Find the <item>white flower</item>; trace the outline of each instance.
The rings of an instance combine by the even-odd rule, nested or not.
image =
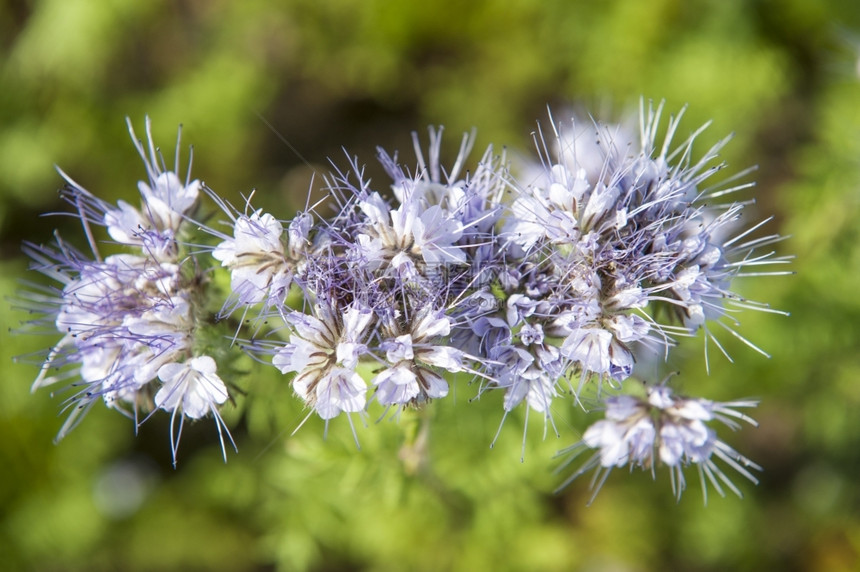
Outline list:
[[[462,235],[463,229],[461,222],[451,218],[439,205],[433,205],[422,212],[412,224],[411,233],[413,237],[413,250],[418,252],[426,263],[435,264],[464,263],[466,258],[463,250],[455,245]]]
[[[620,467],[630,463],[640,465],[647,465],[650,461],[656,435],[656,430],[652,420],[646,416],[638,416],[625,423],[620,423],[607,420],[595,422],[583,435],[583,441],[588,447],[600,449],[600,465],[604,467]]]
[[[650,328],[648,322],[641,317],[636,315],[631,315],[617,314],[606,320],[607,328],[608,326],[618,341],[626,343],[640,340],[646,336]]]
[[[226,448],[224,438],[224,432],[235,449],[235,444],[220,415],[218,408],[230,398],[225,384],[217,374],[215,360],[208,356],[198,356],[181,363],[171,363],[163,365],[158,371],[158,376],[163,384],[154,397],[155,406],[166,411],[172,412],[170,438],[174,467],[185,418],[199,419],[211,413],[215,421],[224,459],[226,463]],[[180,416],[179,428],[175,428],[175,419]]]
[[[293,386],[297,394],[308,403],[313,405],[314,409],[321,418],[326,420],[336,417],[342,412],[360,412],[365,408],[367,384],[358,373],[350,369],[335,366],[328,369],[323,377],[315,379],[309,375],[295,380]]]
[[[404,257],[416,261],[420,260],[428,264],[448,264],[465,262],[465,255],[461,247],[456,244],[463,234],[463,224],[437,204],[424,208],[417,199],[407,201],[394,210],[376,193],[372,193],[357,204],[366,217],[361,234],[357,236],[356,246],[359,257],[376,269],[385,262],[392,264],[393,259],[400,259],[399,266],[405,262]]]
[[[401,362],[393,367],[385,369],[371,382],[377,387],[376,398],[382,405],[399,404],[405,404],[417,398],[421,391],[416,375],[412,370],[408,362]]]
[[[141,244],[140,236],[142,232],[148,225],[148,223],[141,214],[140,211],[125,201],[119,200],[117,204],[119,208],[106,211],[104,217],[104,222],[111,237],[118,242],[124,244]]]
[[[316,317],[298,312],[291,312],[286,317],[295,333],[290,336],[290,342],[277,351],[271,361],[283,374],[296,372],[292,384],[295,392],[324,419],[330,419],[342,412],[359,412],[365,407],[367,383],[355,371],[360,355],[366,351],[365,340],[368,328],[373,318],[373,312],[356,304],[341,312],[324,304],[314,306]]]
[[[445,397],[448,393],[448,383],[439,375],[429,368],[436,367],[453,373],[464,370],[463,360],[467,357],[461,350],[442,344],[441,338],[450,334],[451,327],[449,319],[439,312],[425,311],[411,323],[411,331],[405,334],[395,335],[397,331],[391,324],[387,326],[390,336],[382,342],[381,349],[385,350],[389,367],[381,371],[371,382],[377,389],[375,397],[382,405],[404,405],[410,402],[423,402],[430,399]]]
[[[586,209],[585,215],[580,215],[582,199],[590,187],[584,170],[578,170],[574,176],[563,165],[555,165],[546,172],[546,179],[521,191],[521,195],[515,200],[511,208],[511,214],[506,223],[504,229],[514,243],[528,250],[542,239],[546,239],[553,243],[575,243],[583,233],[591,227],[580,222],[580,218],[595,219],[592,211],[603,205],[595,203],[591,210]]]
[[[142,210],[147,218],[160,230],[170,229],[176,231],[182,222],[184,216],[195,204],[199,194],[200,184],[198,180],[190,181],[187,185],[183,184],[174,172],[168,171],[159,174],[150,184],[141,181],[138,185],[143,201]]]
[[[601,222],[605,220],[611,213],[611,221],[616,222],[616,203],[620,194],[620,190],[616,187],[609,187],[599,182],[590,195],[590,196],[581,217],[580,223],[584,233],[592,230],[599,231]]]
[[[603,328],[578,328],[571,332],[563,342],[561,350],[563,355],[581,364],[582,368],[588,371],[602,374],[608,372],[610,367],[610,346],[613,340],[613,334]]]
[[[161,366],[158,372],[158,378],[164,383],[155,396],[155,406],[170,412],[180,409],[184,416],[197,420],[215,409],[215,405],[222,405],[229,397],[226,386],[217,374],[215,361],[210,356],[199,356],[182,363],[169,363]]]
[[[122,244],[142,247],[143,251],[159,260],[173,260],[177,254],[176,237],[186,216],[198,201],[200,186],[199,180],[182,182],[176,172],[162,169],[162,161],[151,139],[151,124],[147,117],[146,127],[148,150],[137,139],[129,120],[129,131],[141,157],[144,161],[149,178],[149,182],[139,181],[138,188],[142,199],[140,210],[124,201],[118,201],[118,209],[103,205],[104,210],[103,222],[112,238]]]

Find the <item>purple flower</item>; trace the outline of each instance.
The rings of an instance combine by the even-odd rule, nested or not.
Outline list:
[[[68,373],[59,376],[47,374],[53,367],[72,366],[86,385],[86,390],[76,398],[85,404],[100,396],[111,407],[121,407],[123,403],[137,406],[139,392],[154,379],[159,368],[166,363],[182,358],[191,347],[193,321],[186,293],[180,290],[181,279],[177,265],[132,255],[113,255],[100,262],[88,262],[63,269],[44,267],[66,283],[56,306],[55,328],[65,335],[52,350],[33,386],[34,390],[69,377]],[[64,260],[63,250],[52,253],[60,263],[70,265],[70,260]]]
[[[761,470],[760,467],[717,438],[716,431],[706,423],[716,420],[734,429],[739,428],[736,419],[755,425],[755,421],[736,409],[756,406],[757,402],[744,400],[723,403],[675,396],[666,385],[648,388],[646,398],[623,395],[605,399],[605,419],[592,424],[585,432],[581,441],[559,454],[570,454],[563,466],[567,466],[585,449],[597,449],[596,453],[565,481],[563,487],[585,472],[595,468],[594,492],[595,496],[613,468],[627,465],[653,471],[658,462],[669,467],[673,491],[679,499],[686,485],[683,469],[690,465],[695,465],[699,474],[705,501],[709,482],[722,497],[724,485],[740,497],[742,493],[716,462],[721,461],[752,482],[759,482],[749,470]]]
[[[227,388],[216,374],[213,358],[197,355],[197,328],[202,315],[205,284],[193,254],[186,253],[178,237],[185,232],[187,217],[197,204],[200,185],[188,176],[183,183],[174,171],[164,170],[164,161],[152,141],[150,122],[146,119],[147,144],[134,140],[147,171],[148,181],[138,183],[141,200],[140,209],[120,200],[116,206],[106,203],[61,173],[68,183],[62,196],[76,208],[92,251],[91,256],[76,250],[57,237],[55,246],[24,245],[37,270],[59,283],[59,287],[44,287],[23,295],[33,310],[44,315],[31,324],[50,325],[63,336],[48,352],[33,389],[71,379],[76,392],[66,403],[70,413],[57,438],[65,436],[98,400],[138,420],[139,411],[149,412],[154,406],[194,420],[212,412],[224,447],[222,421],[216,409],[228,399]],[[104,226],[108,235],[128,252],[101,257],[92,226]],[[171,432],[174,463],[182,422],[177,432]]]

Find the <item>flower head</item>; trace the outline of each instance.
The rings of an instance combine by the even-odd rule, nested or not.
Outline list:
[[[31,309],[44,315],[31,323],[49,326],[63,335],[59,342],[47,353],[33,390],[71,378],[76,392],[66,403],[71,412],[58,437],[63,437],[98,400],[137,419],[140,410],[164,409],[193,420],[212,412],[221,435],[223,425],[216,408],[228,399],[227,389],[215,373],[214,359],[199,355],[196,341],[205,285],[194,256],[184,252],[179,237],[199,196],[199,183],[188,178],[183,183],[175,172],[163,167],[164,162],[151,139],[150,121],[146,118],[147,150],[142,142],[134,140],[146,168],[148,180],[137,185],[142,199],[140,209],[120,200],[116,206],[103,201],[63,174],[67,183],[62,195],[76,208],[93,254],[84,254],[57,237],[55,246],[25,245],[35,269],[59,283],[59,287],[44,287],[25,295]],[[101,257],[92,227],[101,225],[114,241],[122,245],[127,252]],[[178,441],[172,434],[174,462]]]
[[[732,312],[731,305],[767,309],[732,292],[732,279],[743,275],[743,267],[783,264],[787,260],[760,249],[780,239],[775,235],[745,241],[760,225],[736,232],[745,203],[723,203],[719,200],[749,185],[733,183],[737,177],[717,186],[708,181],[724,165],[714,164],[726,139],[711,147],[698,162],[691,159],[693,143],[701,129],[679,144],[672,143],[684,111],[669,119],[664,141],[656,141],[664,106],[641,108],[640,140],[634,144],[628,130],[595,124],[595,143],[583,136],[584,130],[574,123],[571,130],[557,125],[549,141],[539,140],[540,168],[526,169],[526,184],[514,182],[515,198],[503,221],[503,236],[508,240],[507,260],[528,271],[505,289],[509,306],[525,286],[530,299],[541,309],[517,318],[542,327],[547,336],[560,340],[559,350],[581,381],[574,392],[578,395],[589,378],[619,382],[633,375],[637,352],[660,355],[676,342],[673,338],[705,328],[708,340],[723,349],[707,325],[712,321],[744,340],[734,329],[735,319],[721,320]],[[541,276],[541,290],[521,282]]]
[[[740,497],[742,493],[715,461],[720,460],[754,483],[758,482],[750,470],[761,470],[760,467],[717,438],[716,432],[708,423],[716,420],[735,430],[740,425],[734,420],[743,420],[755,426],[754,420],[736,409],[758,405],[756,401],[735,401],[723,403],[677,396],[665,385],[649,387],[644,398],[624,394],[605,399],[605,419],[594,423],[586,430],[581,441],[561,453],[571,453],[563,466],[569,465],[584,449],[596,449],[595,453],[562,486],[566,485],[588,470],[595,469],[595,496],[613,468],[627,465],[653,471],[657,463],[669,466],[673,491],[679,499],[685,487],[684,467],[695,465],[699,474],[705,499],[707,501],[707,483],[711,484],[720,495],[724,496],[723,484]]]

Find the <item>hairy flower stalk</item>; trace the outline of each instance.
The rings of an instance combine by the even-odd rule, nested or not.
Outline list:
[[[518,407],[524,406],[523,456],[530,410],[558,434],[553,412],[566,397],[580,409],[597,400],[607,412],[570,451],[598,450],[566,483],[593,467],[601,485],[613,467],[668,465],[677,496],[684,488],[683,466],[697,464],[703,482],[741,493],[714,461],[722,461],[752,481],[755,465],[719,440],[708,422],[717,420],[735,429],[733,419],[752,420],[734,409],[755,405],[751,400],[722,403],[675,397],[666,385],[649,389],[646,398],[621,393],[641,361],[661,361],[678,341],[703,329],[706,355],[712,345],[728,356],[716,333],[721,329],[764,354],[737,331],[739,309],[774,310],[736,294],[734,278],[784,274],[768,267],[788,262],[771,248],[781,238],[745,221],[746,202],[731,199],[748,186],[744,172],[715,183],[722,140],[698,158],[693,145],[704,127],[685,138],[677,137],[683,112],[663,123],[661,106],[641,105],[639,133],[621,126],[570,122],[536,134],[538,159],[515,170],[489,147],[474,165],[467,165],[476,136],[465,134],[451,166],[442,162],[442,129],[430,129],[427,149],[414,134],[414,166],[380,149],[377,157],[389,179],[375,187],[354,158],[346,168],[323,176],[329,198],[288,219],[252,207],[248,198],[241,211],[198,183],[166,169],[151,141],[137,145],[147,167],[148,182],[140,184],[141,206],[105,203],[71,181],[63,194],[77,209],[94,252],[89,258],[58,239],[53,247],[26,246],[40,270],[62,286],[29,295],[64,337],[49,353],[35,387],[80,377],[64,434],[97,399],[122,410],[165,409],[181,420],[213,414],[221,432],[219,409],[231,396],[200,341],[201,324],[220,320],[233,330],[221,343],[241,345],[278,369],[309,410],[327,422],[341,415],[364,415],[375,402],[384,412],[423,407],[450,394],[455,373],[478,380],[478,396],[501,391],[501,424]],[[217,273],[229,274],[229,289],[208,314],[202,287]],[[193,219],[200,195],[211,197],[226,219],[212,226]],[[93,238],[93,226],[101,226],[127,252],[101,258]]]

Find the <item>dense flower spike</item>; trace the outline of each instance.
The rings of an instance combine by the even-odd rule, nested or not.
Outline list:
[[[26,246],[38,269],[62,286],[29,293],[30,306],[39,308],[63,338],[49,353],[34,387],[79,377],[66,432],[97,399],[119,409],[163,409],[181,417],[178,432],[171,432],[174,458],[183,420],[212,415],[223,436],[219,408],[229,400],[228,381],[216,372],[215,353],[202,342],[201,327],[225,327],[224,346],[237,342],[279,370],[309,409],[327,422],[343,413],[362,415],[375,402],[385,410],[424,406],[451,393],[453,373],[479,380],[478,396],[501,389],[501,423],[522,404],[525,409],[523,455],[530,410],[557,431],[552,411],[567,393],[578,407],[603,399],[606,413],[570,451],[597,450],[573,478],[594,467],[600,485],[614,466],[671,467],[675,493],[684,490],[683,466],[695,463],[704,482],[741,493],[714,461],[721,460],[752,481],[752,463],[719,440],[708,422],[716,420],[735,428],[733,418],[753,422],[734,408],[755,405],[748,401],[721,403],[675,397],[666,385],[650,388],[644,398],[619,393],[640,362],[662,360],[679,339],[704,329],[705,351],[713,345],[729,357],[713,330],[717,326],[761,352],[736,330],[735,312],[744,308],[773,311],[734,292],[736,277],[782,274],[767,267],[787,262],[770,248],[780,237],[760,234],[762,223],[749,225],[744,220],[746,202],[729,200],[748,186],[742,173],[716,182],[723,139],[696,160],[693,145],[704,127],[675,143],[683,112],[663,123],[663,106],[641,105],[639,130],[590,122],[560,123],[536,134],[538,159],[515,170],[489,147],[474,166],[467,166],[476,134],[465,134],[449,169],[442,160],[442,129],[430,129],[427,149],[414,134],[414,167],[380,148],[377,158],[390,180],[376,188],[354,158],[346,169],[323,175],[328,198],[287,220],[251,206],[250,197],[241,211],[196,181],[167,169],[147,130],[147,144],[136,142],[149,178],[138,185],[142,206],[107,204],[69,179],[63,195],[78,211],[94,254],[90,258],[59,239],[54,247]],[[92,231],[98,225],[127,252],[101,258]],[[227,219],[209,227],[207,213],[197,214],[200,196],[211,198]],[[229,290],[216,298],[211,290],[229,283]],[[322,211],[326,204],[336,205],[333,215]]]
[[[92,258],[72,247],[58,237],[53,247],[28,244],[24,248],[34,261],[34,268],[63,285],[59,290],[48,286],[25,295],[30,308],[45,315],[34,323],[51,324],[64,336],[50,351],[33,386],[34,390],[63,380],[81,378],[70,385],[78,390],[66,403],[71,412],[57,438],[62,438],[98,400],[137,419],[139,412],[160,408],[194,420],[212,412],[221,435],[223,426],[217,408],[229,398],[227,388],[217,375],[214,359],[198,353],[197,334],[202,311],[204,280],[194,259],[186,258],[180,240],[187,217],[196,206],[200,186],[197,180],[181,182],[175,170],[167,170],[152,140],[150,122],[146,119],[147,147],[135,139],[130,121],[128,127],[146,167],[149,182],[140,182],[141,208],[119,201],[116,207],[101,200],[67,177],[62,196],[77,209],[92,249]],[[131,252],[102,257],[91,228],[94,224],[105,227],[109,237]],[[174,463],[179,438],[172,435]],[[180,160],[177,142],[176,169]]]
[[[535,267],[545,266],[555,305],[548,331],[563,339],[560,350],[580,372],[583,381],[591,374],[620,381],[632,375],[635,347],[644,344],[669,346],[673,336],[685,334],[705,325],[706,319],[718,320],[733,311],[726,304],[764,308],[730,291],[730,281],[742,268],[786,262],[761,249],[779,240],[775,235],[737,243],[758,226],[733,235],[743,207],[738,203],[712,205],[708,202],[748,185],[708,187],[702,187],[723,165],[711,165],[725,140],[712,147],[698,163],[691,160],[692,146],[696,133],[672,150],[672,141],[681,117],[670,119],[665,139],[659,149],[655,143],[663,106],[642,111],[642,132],[639,151],[619,135],[623,130],[596,125],[597,146],[586,146],[586,161],[580,162],[577,143],[558,126],[553,142],[540,141],[538,149],[555,148],[555,154],[544,153],[540,160],[544,170],[531,169],[533,180],[520,188],[504,228],[509,239]],[[603,158],[596,170],[595,147]],[[717,322],[738,337],[730,324]]]

